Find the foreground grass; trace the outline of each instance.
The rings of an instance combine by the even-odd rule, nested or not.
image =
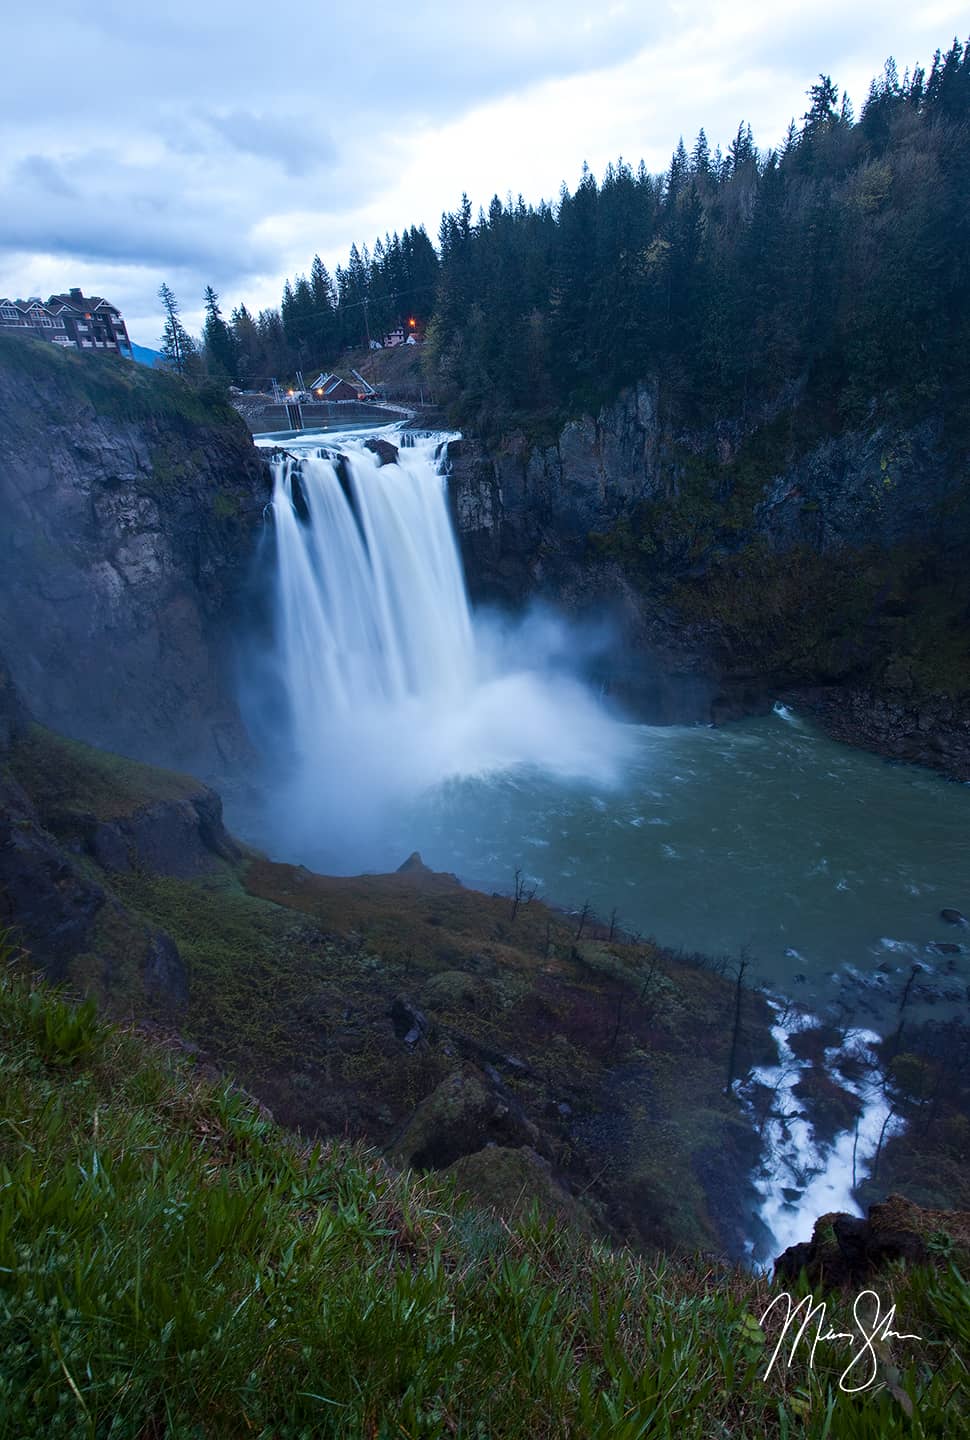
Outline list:
[[[837,1390],[845,1355],[828,1345],[764,1382],[765,1336],[758,1322],[771,1293],[766,1279],[708,1263],[647,1262],[529,1216],[514,1227],[468,1207],[442,1183],[393,1173],[370,1150],[336,1144],[306,1148],[277,1128],[240,1091],[202,1080],[186,1058],[98,1020],[91,1004],[78,1008],[8,965],[0,973],[0,1437],[34,1437],[225,1437],[612,1436],[935,1436],[965,1434],[970,1290],[954,1265],[891,1275],[882,1284],[922,1343],[881,1354],[879,1385],[853,1397]]]

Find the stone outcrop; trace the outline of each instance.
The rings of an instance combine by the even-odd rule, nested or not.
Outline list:
[[[631,387],[600,412],[570,420],[550,445],[514,432],[490,447],[469,438],[449,444],[446,454],[453,515],[473,597],[516,608],[533,598],[547,599],[574,617],[604,616],[615,641],[592,675],[650,720],[720,722],[769,708],[774,699],[792,697],[839,737],[896,757],[927,763],[965,779],[970,773],[970,664],[952,665],[970,599],[962,558],[970,532],[962,463],[934,415],[907,425],[874,419],[868,427],[825,434],[809,400],[794,390],[743,423],[726,421],[701,434],[675,425],[656,382]]]
[[[398,453],[397,447],[385,439],[378,437],[371,437],[364,441],[364,447],[372,452],[377,458],[380,465],[393,464],[397,463]]]
[[[177,947],[168,935],[132,915],[110,890],[111,872],[138,870],[174,875],[196,874],[212,867],[216,856],[230,857],[236,848],[222,827],[220,798],[195,781],[197,794],[142,804],[136,791],[131,797],[130,814],[104,819],[73,806],[57,792],[66,785],[50,776],[60,757],[57,738],[39,730],[0,656],[0,923],[29,954],[31,961],[51,979],[91,986],[107,997],[118,987],[118,955],[129,972],[124,987],[130,1000],[136,990],[149,1008],[180,1007],[188,998],[188,972]],[[40,774],[41,794],[32,794],[31,776]],[[111,796],[112,808],[118,809],[117,791]],[[44,763],[37,769],[38,752]]]
[[[499,1081],[473,1066],[466,1065],[445,1078],[418,1107],[391,1149],[392,1158],[419,1170],[447,1167],[460,1158],[481,1150],[491,1142],[504,1147],[535,1146],[539,1141],[539,1133],[535,1125],[528,1120],[519,1104]]]
[[[5,517],[0,545],[0,648],[35,718],[66,734],[140,758],[214,774],[237,765],[249,751],[235,698],[233,646],[244,608],[248,576],[268,492],[268,475],[244,425],[228,405],[190,390],[174,377],[94,357],[62,356],[50,345],[11,342],[0,348],[0,503]]]
[[[926,1264],[934,1252],[970,1254],[970,1212],[928,1210],[899,1195],[891,1195],[884,1203],[871,1205],[867,1219],[839,1212],[823,1215],[816,1221],[811,1241],[791,1246],[775,1261],[774,1279],[795,1282],[803,1268],[811,1286],[858,1288],[890,1263],[901,1261],[913,1264]]]

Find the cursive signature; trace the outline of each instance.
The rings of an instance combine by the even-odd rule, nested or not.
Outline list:
[[[818,1317],[814,1337],[810,1337],[809,1368],[813,1368],[817,1346],[825,1341],[862,1342],[839,1377],[839,1388],[846,1393],[856,1393],[873,1385],[879,1372],[876,1346],[890,1339],[920,1341],[922,1336],[897,1331],[892,1328],[896,1319],[895,1303],[883,1314],[880,1298],[874,1290],[864,1290],[856,1298],[853,1305],[854,1331],[836,1331],[827,1324],[827,1303],[809,1295],[796,1303],[790,1293],[784,1291],[771,1301],[760,1320],[762,1328],[775,1309],[783,1307],[784,1324],[762,1379],[767,1380],[786,1341],[797,1324],[785,1364],[790,1367],[807,1330]],[[866,1314],[871,1301],[872,1314]],[[850,1377],[859,1383],[849,1383]]]

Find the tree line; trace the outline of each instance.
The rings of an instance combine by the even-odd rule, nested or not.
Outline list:
[[[936,408],[970,426],[965,376],[970,330],[970,46],[957,41],[902,78],[892,58],[872,85],[859,117],[828,75],[807,91],[807,110],[778,147],[761,150],[744,122],[725,152],[711,148],[703,128],[689,150],[682,139],[661,176],[619,160],[598,180],[586,166],[574,190],[563,187],[556,205],[498,198],[474,218],[468,197],[442,219],[435,247],[421,226],[352,252],[332,278],[316,256],[308,274],[286,282],[280,307],[252,316],[243,304],[225,322],[210,286],[199,364],[244,385],[324,364],[415,316],[427,324],[426,365],[456,424],[490,434],[519,424],[537,431],[611,400],[622,387],[650,375],[662,376],[665,400],[688,425],[731,415],[744,419],[787,386],[807,387],[851,424],[888,395],[902,410]]]
[[[372,253],[353,244],[346,267],[338,265],[332,278],[317,254],[308,273],[286,281],[280,308],[267,308],[253,316],[244,303],[237,307],[226,322],[213,287],[207,286],[204,293],[205,318],[201,342],[195,342],[179,320],[178,303],[166,284],[159,292],[167,318],[161,347],[168,361],[181,373],[202,373],[244,386],[266,383],[271,376],[290,376],[298,369],[332,364],[342,352],[381,338],[413,318],[425,325],[432,313],[439,269],[438,255],[423,226],[412,226],[402,233],[376,240]]]

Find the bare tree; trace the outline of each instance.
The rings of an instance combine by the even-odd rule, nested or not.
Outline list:
[[[624,998],[624,994],[622,990],[618,993],[615,1022],[611,1038],[607,1049],[607,1053],[611,1053],[616,1046],[622,1018]]]
[[[576,936],[577,941],[581,938],[586,922],[589,917],[591,908],[588,898],[579,913],[580,915]]]
[[[899,1023],[893,1041],[891,1051],[892,1057],[897,1054],[900,1046],[904,1027],[905,1010],[910,997],[910,993],[916,977],[924,967],[917,963],[912,966],[901,996],[899,1011]]]
[[[735,1011],[729,1060],[727,1082],[724,1093],[730,1094],[734,1076],[737,1048],[741,1026],[743,978],[749,962],[746,951],[742,950],[737,970],[736,980]]]
[[[537,884],[529,888],[521,870],[517,868],[514,873],[514,886],[511,915],[511,920],[515,920],[520,905],[530,903],[534,898],[537,892]]]

